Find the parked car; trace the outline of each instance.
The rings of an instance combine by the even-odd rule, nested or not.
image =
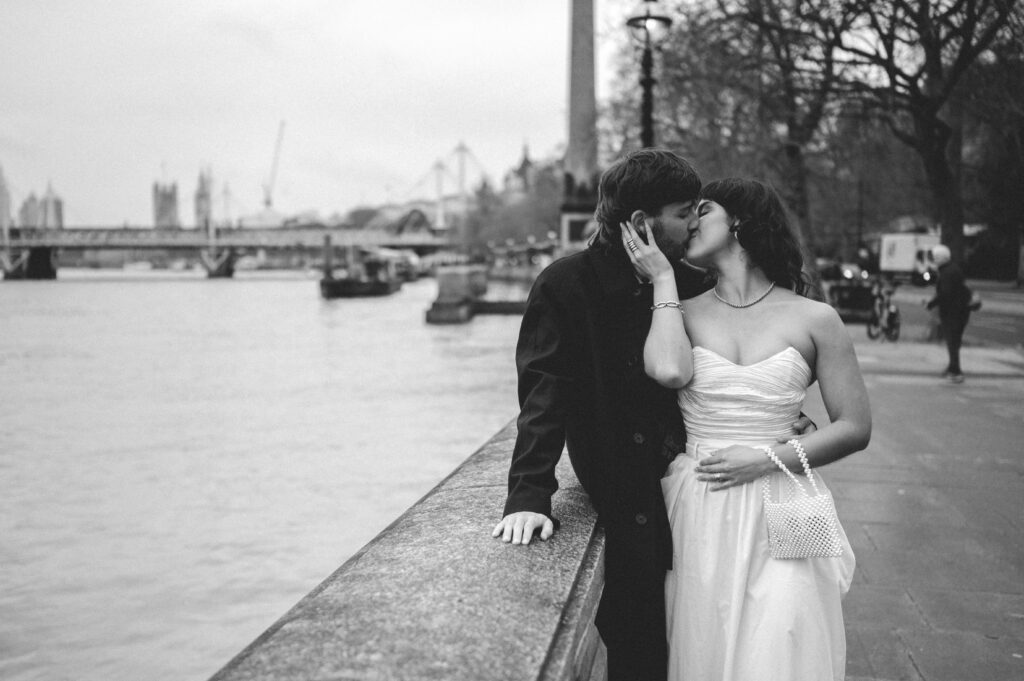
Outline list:
[[[870,275],[857,264],[835,260],[818,260],[818,266],[824,299],[836,309],[845,321],[866,321],[870,318],[874,303],[874,297],[872,293],[872,283]]]

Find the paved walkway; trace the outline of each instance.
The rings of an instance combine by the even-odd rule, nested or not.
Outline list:
[[[848,636],[848,681],[1020,681],[1024,676],[1024,355],[1018,348],[967,347],[962,351],[966,382],[956,386],[937,377],[947,360],[943,345],[915,342],[884,343],[867,341],[863,326],[850,326],[872,402],[874,430],[870,448],[825,469],[857,557],[857,577],[844,603]],[[826,418],[812,399],[807,410],[817,418]]]

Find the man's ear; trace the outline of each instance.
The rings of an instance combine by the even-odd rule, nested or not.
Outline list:
[[[648,227],[646,221],[646,215],[644,211],[640,210],[635,210],[630,217],[630,224],[645,243],[647,242],[647,231]]]

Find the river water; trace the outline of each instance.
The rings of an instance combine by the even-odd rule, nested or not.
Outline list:
[[[57,282],[0,282],[0,678],[14,680],[197,680],[207,678],[476,449],[517,413],[513,354],[519,317],[486,316],[460,326],[427,326],[423,315],[437,292],[434,280],[422,280],[387,298],[322,301],[315,280],[296,274],[208,281],[193,273],[154,275],[62,271]],[[494,518],[482,519],[481,531],[488,531]],[[504,501],[495,498],[495,517]]]

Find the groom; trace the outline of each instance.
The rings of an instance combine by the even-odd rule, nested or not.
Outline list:
[[[550,498],[557,488],[554,470],[565,444],[573,467],[605,529],[605,586],[595,623],[607,648],[609,681],[662,681],[666,678],[667,655],[664,580],[672,561],[671,539],[660,480],[668,464],[684,446],[685,431],[674,391],[662,387],[644,374],[643,349],[651,321],[652,285],[637,278],[622,244],[619,225],[628,220],[641,235],[650,230],[670,261],[679,262],[685,253],[688,230],[696,221],[695,208],[702,182],[689,162],[666,150],[646,149],[631,153],[610,167],[601,177],[595,217],[600,229],[587,249],[556,261],[538,276],[531,291],[521,326],[516,355],[521,410],[509,476],[509,492],[502,520],[492,534],[514,544],[528,544],[535,533],[545,541],[555,530]],[[710,286],[699,272],[679,265],[676,282],[681,299],[695,296]]]
[[[651,321],[652,285],[637,279],[621,241],[619,224],[630,220],[640,231],[647,227],[672,261],[682,258],[688,228],[696,220],[694,208],[702,184],[690,163],[665,150],[645,149],[622,158],[601,176],[596,214],[600,230],[587,249],[557,261],[538,276],[530,294],[517,345],[520,410],[517,439],[511,464],[505,516],[493,534],[515,544],[527,544],[536,531],[542,540],[552,536],[551,496],[557,487],[554,470],[565,443],[576,474],[598,512],[606,532],[605,587],[596,622],[608,652],[608,681],[666,678],[664,576],[671,563],[671,540],[659,478],[684,443],[685,435],[674,392],[661,387],[643,373],[643,347]],[[700,293],[701,276],[680,268],[678,289],[684,298]]]

